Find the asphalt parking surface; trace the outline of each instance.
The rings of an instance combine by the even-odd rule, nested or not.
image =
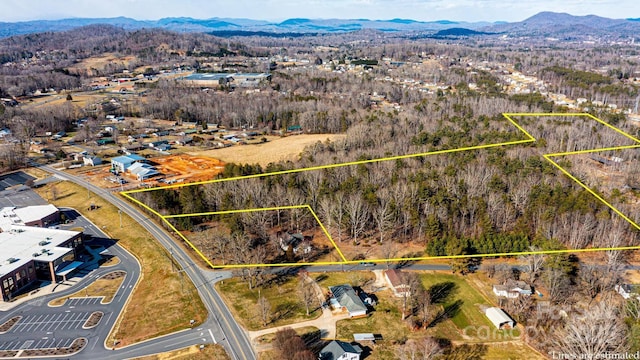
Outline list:
[[[3,175],[0,175],[0,191],[6,190],[8,188],[18,185],[23,185],[29,180],[35,180],[35,178],[23,172],[18,171],[18,172],[11,173]]]

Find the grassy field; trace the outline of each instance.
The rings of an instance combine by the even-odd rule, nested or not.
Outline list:
[[[346,136],[342,134],[304,134],[281,138],[268,136],[269,141],[261,144],[243,145],[237,145],[220,149],[190,152],[190,154],[211,157],[222,160],[227,163],[231,162],[243,164],[259,164],[264,167],[270,163],[289,160],[293,161],[297,160],[299,155],[306,146],[314,144],[319,141],[324,142],[328,139],[335,141]]]
[[[69,298],[90,296],[93,297],[103,296],[102,304],[111,302],[119,287],[125,278],[126,277],[122,276],[117,278],[106,278],[102,277],[90,284],[90,285],[79,291],[70,295],[55,299],[49,302],[49,306],[62,306]]]
[[[301,299],[297,294],[300,280],[296,277],[289,277],[279,283],[273,282],[258,289],[249,290],[247,283],[238,278],[234,278],[217,283],[216,287],[220,292],[233,313],[236,320],[248,330],[259,330],[264,328],[260,314],[258,303],[259,294],[267,299],[271,306],[271,315],[266,327],[272,327],[292,324],[317,318],[321,315],[322,311],[312,308],[309,316],[306,315],[306,309]]]
[[[55,186],[58,199],[52,202],[58,207],[72,207],[81,212],[136,257],[142,266],[141,278],[134,290],[125,309],[108,341],[112,343],[116,338],[120,347],[168,333],[187,328],[191,319],[200,324],[206,318],[207,312],[194,286],[183,274],[174,271],[169,256],[157,241],[140,225],[125,214],[122,214],[122,229],[119,225],[119,217],[117,208],[101,198],[81,187],[69,182],[52,183],[35,190],[45,198],[51,198],[51,187]],[[86,210],[90,204],[95,204],[99,209],[91,211]]]
[[[220,345],[209,344],[204,346],[204,349],[200,350],[199,346],[192,346],[178,350],[144,357],[136,358],[133,360],[209,360],[213,359],[218,360],[230,360],[223,347]]]
[[[480,305],[490,306],[489,302],[461,276],[445,273],[435,272],[421,273],[420,278],[423,285],[426,289],[431,289],[432,296],[436,288],[440,289],[441,295],[437,301],[445,308],[450,307],[459,302],[459,311],[452,311],[453,315],[451,319],[457,328],[461,330],[470,325],[492,325],[481,311]]]

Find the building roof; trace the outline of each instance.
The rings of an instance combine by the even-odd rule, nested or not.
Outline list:
[[[346,342],[341,341],[337,340],[333,340],[322,349],[319,354],[319,358],[322,360],[335,360],[341,357],[344,353],[360,354],[363,350],[357,345],[352,345]]]
[[[390,269],[385,272],[385,273],[391,284],[394,288],[401,286],[406,286],[407,282],[402,278],[402,273],[400,270],[394,269]]]
[[[495,285],[493,286],[496,291],[516,292],[524,294],[532,294],[532,290],[530,285],[523,281],[516,281],[510,279],[503,285]]]
[[[81,233],[74,231],[62,230],[34,227],[13,225],[10,230],[0,233],[0,247],[2,251],[0,254],[0,276],[14,271],[20,267],[33,260],[48,262],[53,261],[73,251],[73,248],[60,247],[60,245]]]
[[[233,74],[229,73],[195,73],[182,78],[185,80],[193,81],[206,80],[208,81],[213,80],[218,80],[232,77]]]
[[[0,209],[0,230],[6,231],[10,230],[12,225],[23,225],[49,216],[54,214],[59,211],[54,205],[48,204],[46,205],[34,205],[21,208],[11,207],[5,207]]]
[[[136,154],[132,154],[128,155],[125,155],[113,158],[111,160],[112,163],[115,162],[126,164],[130,164],[139,161],[145,160],[145,158]]]
[[[514,320],[510,317],[501,309],[497,307],[492,307],[485,310],[486,317],[498,328],[505,323],[507,323],[513,327]]]
[[[129,172],[139,177],[147,177],[159,174],[159,172],[152,166],[148,164],[142,163],[133,163],[128,169]]]
[[[367,307],[358,296],[350,285],[346,284],[330,287],[329,289],[335,298],[341,306],[346,307],[349,313],[355,313],[363,311],[367,312]]]

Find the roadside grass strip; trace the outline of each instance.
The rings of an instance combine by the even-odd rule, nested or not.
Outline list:
[[[255,208],[187,214],[175,214],[163,215],[130,195],[135,193],[176,189],[190,186],[194,186],[288,174],[381,162],[478,150],[509,146],[531,144],[539,141],[522,127],[514,118],[521,117],[586,117],[598,123],[632,141],[634,144],[565,152],[542,154],[543,157],[555,167],[636,229],[640,230],[640,226],[597,192],[576,177],[553,159],[557,157],[600,152],[640,148],[640,140],[616,127],[607,123],[589,113],[503,113],[504,118],[523,135],[525,139],[491,144],[486,144],[427,152],[356,161],[265,173],[166,186],[154,188],[125,191],[120,193],[124,197],[162,219],[172,231],[189,245],[198,256],[210,267],[224,269],[258,267],[358,264],[361,260],[347,260],[342,251],[310,205],[305,204],[266,208]],[[223,265],[215,264],[181,232],[168,220],[173,218],[244,213],[274,210],[290,210],[293,209],[307,209],[317,222],[335,249],[340,259],[336,261],[281,263],[247,264],[233,264]],[[576,249],[546,250],[515,252],[457,255],[405,257],[399,258],[369,259],[365,261],[375,263],[391,263],[413,261],[444,259],[495,257],[543,254],[575,253],[605,251],[640,250],[640,246],[625,246],[621,247],[603,247]]]

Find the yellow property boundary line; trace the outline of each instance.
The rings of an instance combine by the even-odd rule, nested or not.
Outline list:
[[[241,180],[271,176],[365,164],[428,156],[522,144],[532,143],[538,141],[513,119],[513,117],[535,116],[542,117],[558,117],[563,116],[588,117],[609,128],[635,142],[635,145],[631,145],[547,154],[541,155],[550,163],[625,220],[636,229],[640,230],[640,226],[597,193],[586,185],[557,163],[553,158],[563,156],[614,150],[618,150],[640,148],[640,140],[588,113],[503,113],[502,115],[525,136],[526,139],[499,143],[480,145],[420,153],[341,163],[243,176],[159,187],[148,189],[140,189],[121,192],[124,197],[137,204],[160,218],[206,262],[212,268],[225,268],[230,269],[237,268],[260,267],[297,266],[359,264],[361,260],[347,260],[313,209],[308,204],[276,207],[233,210],[186,214],[164,215],[129,195],[135,193],[171,189],[229,181]],[[281,263],[267,264],[242,264],[220,265],[213,264],[190,240],[170,223],[169,219],[173,218],[241,213],[276,210],[291,210],[294,209],[305,209],[310,212],[340,256],[342,261]],[[366,262],[381,263],[441,259],[473,258],[546,254],[577,253],[584,252],[630,250],[640,250],[640,246],[551,250],[464,255],[413,257],[409,258],[367,259]]]

